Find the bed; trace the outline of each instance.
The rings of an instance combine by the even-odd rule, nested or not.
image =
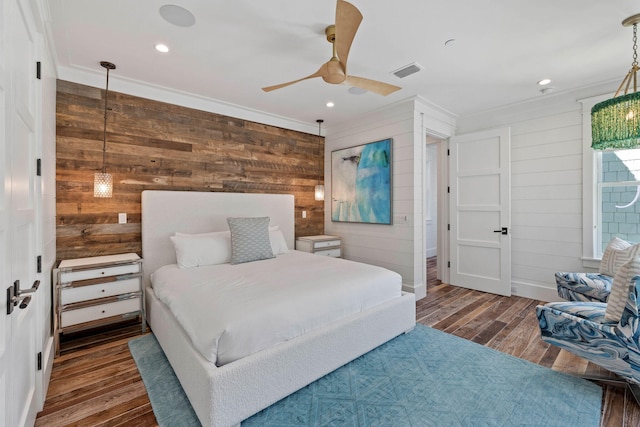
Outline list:
[[[197,415],[203,426],[238,426],[241,421],[396,336],[412,329],[415,324],[415,298],[413,294],[401,292],[397,297],[375,303],[359,312],[351,314],[277,344],[229,361],[220,366],[197,350],[190,335],[193,331],[183,327],[166,304],[162,302],[151,287],[151,275],[160,269],[176,263],[176,253],[170,237],[176,233],[200,233],[228,230],[227,217],[269,217],[271,224],[280,230],[288,248],[294,249],[294,200],[292,195],[217,193],[174,191],[146,191],[142,192],[142,253],[144,261],[145,314],[152,330],[161,345]],[[295,250],[290,257],[300,256]],[[308,257],[321,257],[304,253]]]

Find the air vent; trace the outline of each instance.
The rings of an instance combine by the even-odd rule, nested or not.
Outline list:
[[[414,63],[409,64],[398,69],[392,72],[395,75],[399,78],[404,78],[408,76],[418,72],[418,71],[422,70],[423,67],[418,64],[414,62]]]

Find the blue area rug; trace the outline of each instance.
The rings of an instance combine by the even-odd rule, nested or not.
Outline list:
[[[418,324],[412,332],[401,335],[278,402],[243,422],[242,426],[265,426],[274,427],[297,426],[515,426],[576,427],[599,426],[602,394],[601,388],[591,382],[551,370],[480,345]],[[198,421],[160,347],[152,334],[129,341],[129,346],[147,389],[159,426],[198,426]]]

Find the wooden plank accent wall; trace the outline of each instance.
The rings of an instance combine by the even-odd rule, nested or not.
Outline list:
[[[64,259],[131,252],[141,253],[141,193],[144,189],[294,194],[296,236],[323,234],[324,202],[315,200],[313,191],[319,177],[323,181],[324,138],[318,136],[109,91],[107,128],[106,169],[114,178],[113,198],[93,198],[93,175],[102,169],[104,110],[104,89],[59,80],[57,84],[56,187],[56,211],[57,259]],[[127,224],[118,224],[118,212],[127,213]],[[303,220],[301,212],[307,210],[307,218]]]

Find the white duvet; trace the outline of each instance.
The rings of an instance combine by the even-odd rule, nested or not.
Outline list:
[[[272,259],[236,265],[224,264],[180,270],[176,265],[163,266],[152,274],[152,286],[158,298],[168,306],[191,339],[196,349],[207,359],[220,366],[343,318],[352,315],[401,295],[401,278],[399,274],[380,267],[296,251],[292,251]]]

